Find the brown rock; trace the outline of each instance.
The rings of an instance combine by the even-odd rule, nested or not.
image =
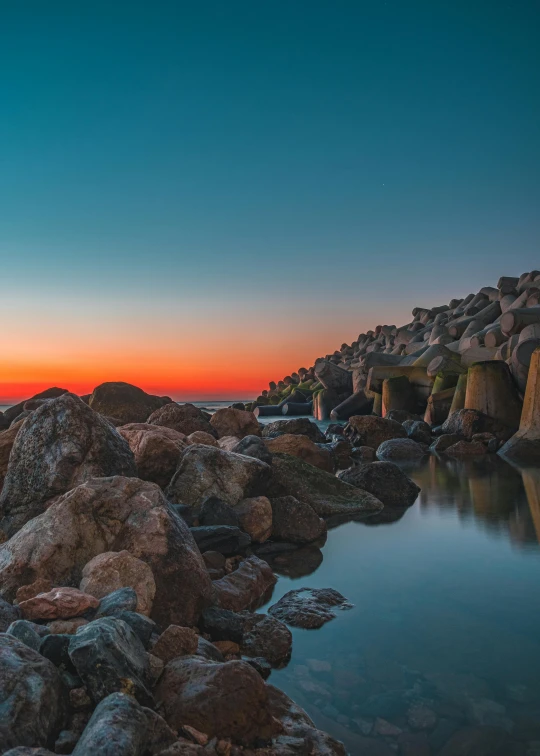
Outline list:
[[[55,588],[47,593],[43,593],[20,603],[19,607],[23,618],[28,620],[51,619],[65,619],[80,616],[89,609],[96,609],[100,603],[98,599],[75,588],[66,587]]]
[[[271,499],[272,513],[272,534],[276,539],[299,544],[309,543],[321,537],[326,531],[326,522],[318,516],[309,504],[298,501],[294,496],[285,496]]]
[[[111,475],[136,475],[135,461],[128,444],[108,422],[73,394],[65,394],[40,406],[23,424],[14,442],[7,473],[0,497],[0,528],[11,537],[23,524],[43,511],[48,500],[74,488],[92,477],[103,477]]]
[[[223,663],[214,663],[196,656],[176,659],[168,663],[155,691],[156,699],[167,722],[174,729],[179,729],[186,724],[213,737],[230,738],[250,746],[258,738],[269,739],[280,730],[268,709],[268,693],[262,678],[248,663],[236,660]]]
[[[218,447],[226,451],[233,451],[238,445],[240,441],[239,437],[233,436],[225,436],[218,440]]]
[[[148,417],[156,410],[164,405],[170,399],[150,395],[134,385],[122,382],[106,382],[96,387],[89,399],[89,406],[95,411],[102,415],[117,418],[125,423],[145,423]]]
[[[147,656],[149,668],[149,674],[151,682],[152,687],[156,684],[160,677],[163,671],[165,665],[163,660],[151,653],[148,653]]]
[[[456,443],[448,447],[445,451],[446,454],[450,456],[472,456],[485,455],[487,452],[486,446],[479,441],[471,441],[461,440]]]
[[[238,438],[238,441],[249,435],[261,436],[261,433],[258,422],[255,416],[252,412],[231,408],[223,408],[217,410],[210,419],[210,423],[220,439],[226,436],[234,436]]]
[[[122,587],[132,587],[137,594],[138,600],[136,610],[139,614],[150,615],[156,590],[156,585],[150,566],[145,562],[131,555],[127,550],[119,552],[105,552],[95,557],[83,568],[80,589],[100,599]]]
[[[248,533],[251,537],[252,541],[262,543],[268,539],[272,532],[272,506],[268,498],[263,496],[249,498],[243,499],[236,505],[233,508],[239,519],[241,529]]]
[[[196,431],[204,431],[212,436],[216,435],[205,414],[198,408],[191,404],[179,405],[175,403],[171,403],[165,405],[151,414],[148,419],[148,423],[171,428],[187,436]]]
[[[444,453],[448,448],[462,440],[462,437],[458,434],[442,434],[436,438],[434,442],[430,445],[430,451],[438,453]]]
[[[348,424],[345,429],[345,435],[350,439],[354,446],[368,446],[376,449],[385,441],[397,438],[407,438],[407,433],[401,424],[393,420],[379,417],[378,416],[354,416],[350,418]]]
[[[305,435],[284,434],[275,438],[264,441],[271,453],[279,452],[288,454],[299,458],[310,464],[328,472],[334,472],[334,461],[331,451],[323,448],[312,441]]]
[[[166,663],[179,656],[192,655],[197,651],[198,641],[198,635],[191,628],[174,625],[170,625],[160,636],[158,640],[152,649],[152,654]]]
[[[36,596],[41,593],[47,593],[52,589],[53,585],[50,579],[40,578],[31,584],[22,586],[16,591],[16,599],[17,603],[20,603]]]
[[[256,608],[261,600],[277,580],[269,565],[255,556],[243,560],[237,569],[219,580],[214,581],[213,585],[216,592],[217,602],[220,607],[237,612],[246,609]]]
[[[452,413],[442,426],[444,433],[458,434],[468,440],[471,440],[476,433],[491,433],[499,440],[507,440],[515,432],[515,428],[510,428],[499,421],[477,410],[471,409],[462,409]]]
[[[204,431],[195,431],[187,437],[188,441],[193,444],[203,444],[213,446],[218,446],[218,443],[215,437],[208,433]]]
[[[461,729],[454,733],[445,744],[439,753],[439,756],[508,756],[509,737],[507,732],[501,728],[486,726],[479,727],[469,727]]]
[[[179,463],[182,454],[188,445],[186,436],[170,428],[158,426],[148,423],[132,423],[118,428],[118,432],[123,436],[128,443],[134,455],[139,477],[144,480],[148,480],[157,484],[164,488],[168,485]]]
[[[161,490],[157,485],[134,478],[114,477],[91,480],[56,500],[43,514],[29,522],[0,549],[0,587],[3,595],[12,597],[20,586],[40,578],[47,578],[58,584],[79,584],[84,566],[94,557],[111,549],[126,550],[150,565],[156,584],[156,592],[151,617],[163,627],[169,624],[194,625],[200,612],[211,601],[212,585],[199,551],[185,522],[171,510]]]
[[[236,655],[240,655],[240,646],[233,641],[227,640],[217,640],[212,643],[224,656],[235,654]]]
[[[80,617],[66,620],[55,620],[47,625],[51,634],[75,634],[79,628],[89,623],[88,621]]]
[[[10,453],[17,435],[24,421],[23,419],[13,425],[8,429],[0,433],[0,489],[2,488],[5,476],[7,472]]]

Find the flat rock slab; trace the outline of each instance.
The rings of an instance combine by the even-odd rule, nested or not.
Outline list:
[[[344,596],[334,589],[320,589],[302,588],[290,591],[283,596],[278,602],[269,608],[269,614],[292,626],[308,629],[318,628],[337,616],[336,609],[349,609],[353,606]]]

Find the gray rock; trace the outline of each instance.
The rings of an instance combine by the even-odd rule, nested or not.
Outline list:
[[[41,639],[39,653],[44,657],[48,659],[57,667],[62,671],[66,671],[72,674],[76,674],[76,670],[69,655],[69,647],[72,635],[64,634],[50,634]]]
[[[69,655],[78,673],[96,704],[113,692],[128,692],[145,705],[151,705],[153,701],[147,686],[149,677],[148,659],[143,645],[130,626],[121,620],[106,616],[80,628],[71,639],[69,646]]]
[[[336,609],[349,609],[353,606],[337,591],[333,589],[322,589],[302,588],[292,590],[287,593],[275,604],[268,609],[269,614],[292,626],[310,629],[319,627],[336,617]]]
[[[94,711],[91,718],[73,752],[73,756],[130,756],[142,756],[145,752],[147,740],[148,721],[143,707],[130,696],[117,692],[109,695],[100,702]]]
[[[210,636],[211,641],[229,640],[239,644],[243,641],[244,624],[240,613],[217,607],[210,607],[203,612],[199,621],[199,626],[202,632]]]
[[[148,617],[134,611],[128,610],[124,610],[116,614],[117,618],[127,623],[139,638],[146,649],[148,647],[152,635],[158,631],[156,623]]]
[[[234,508],[230,506],[215,496],[211,496],[203,502],[200,510],[198,519],[200,525],[208,526],[219,525],[226,525],[240,528],[240,519]]]
[[[136,610],[138,599],[136,591],[131,587],[128,586],[118,589],[110,593],[102,598],[99,606],[95,614],[95,620],[102,617],[113,616],[125,611],[132,612]]]
[[[0,632],[5,632],[9,626],[20,618],[20,610],[0,597]]]
[[[1,634],[0,642],[0,750],[6,751],[17,746],[44,747],[52,744],[63,726],[65,719],[65,704],[60,675],[55,666],[48,660],[11,635]]]
[[[215,661],[221,663],[225,661],[224,656],[214,644],[199,635],[196,655],[211,661]]]
[[[292,634],[285,624],[273,616],[259,614],[248,612],[240,613],[243,625],[243,637],[241,643],[241,650],[244,655],[251,657],[262,657],[273,667],[279,668],[285,665],[290,659],[292,648]]]
[[[317,425],[308,418],[299,418],[278,420],[265,425],[261,435],[266,438],[271,437],[275,434],[288,434],[305,435],[311,440],[316,443],[325,443],[327,439]]]
[[[271,474],[271,468],[260,460],[237,454],[215,447],[195,444],[189,447],[184,453],[179,466],[166,492],[167,497],[171,502],[200,507],[209,496],[215,496],[232,506],[238,504],[242,499],[262,494]]]
[[[416,460],[422,458],[426,453],[425,449],[421,445],[409,438],[398,438],[389,440],[382,443],[377,449],[377,458],[380,460]]]
[[[406,507],[412,505],[418,496],[420,489],[398,466],[391,462],[373,462],[355,466],[339,473],[339,477],[346,482],[373,494],[387,507]]]
[[[262,439],[258,436],[252,435],[248,435],[243,438],[232,450],[233,453],[240,454],[258,459],[270,465],[272,464],[272,455]]]
[[[206,526],[194,527],[190,529],[195,541],[201,552],[210,550],[219,552],[227,556],[239,554],[244,552],[251,542],[250,536],[238,528],[227,525],[214,525],[212,526]]]
[[[271,499],[290,495],[310,506],[320,518],[335,515],[348,515],[377,512],[382,508],[382,503],[372,495],[349,485],[333,475],[290,455],[278,453],[274,455],[272,480],[268,488],[267,496]]]
[[[45,507],[45,502],[78,486],[91,478],[118,475],[136,476],[137,472],[133,454],[126,441],[108,422],[73,394],[65,394],[40,406],[19,430],[11,451],[9,465],[0,497],[0,526],[9,537],[31,519],[42,513]]]
[[[431,433],[431,427],[423,421],[417,420],[407,420],[402,424],[407,432],[408,437],[417,442],[430,444],[432,436]]]
[[[6,633],[16,638],[34,650],[39,651],[42,639],[35,630],[33,626],[34,623],[23,620],[16,620],[7,629]]]
[[[284,496],[271,499],[272,513],[272,536],[280,540],[298,544],[305,544],[320,538],[326,531],[326,522],[318,516],[310,505],[297,499],[293,496]]]

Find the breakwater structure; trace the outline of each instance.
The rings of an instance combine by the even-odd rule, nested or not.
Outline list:
[[[481,442],[486,451],[497,452],[508,458],[525,463],[540,462],[540,270],[534,270],[517,277],[502,276],[497,284],[439,306],[413,308],[411,321],[403,326],[380,325],[360,335],[350,344],[343,343],[338,351],[318,358],[310,368],[301,367],[277,382],[272,381],[248,408],[257,416],[312,415],[318,420],[346,421],[357,415],[395,416],[397,410],[402,416],[426,422],[434,435],[453,431],[465,438],[459,449],[464,454],[479,453]],[[483,438],[471,438],[483,433]]]

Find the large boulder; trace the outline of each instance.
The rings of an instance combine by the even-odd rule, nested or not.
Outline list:
[[[138,756],[142,756],[146,751],[148,736],[148,720],[144,709],[132,696],[117,692],[102,699],[96,708],[73,752],[73,756]]]
[[[268,464],[272,464],[272,455],[265,443],[259,436],[253,435],[249,435],[245,437],[231,449],[232,452],[256,458]]]
[[[196,444],[189,447],[184,453],[179,466],[167,490],[167,497],[171,502],[196,507],[200,506],[208,497],[215,496],[232,506],[247,497],[263,494],[265,485],[270,477],[270,467],[257,459],[237,454],[214,447]]]
[[[477,410],[471,409],[462,409],[452,413],[443,424],[442,429],[443,433],[448,434],[456,434],[468,440],[472,440],[473,435],[480,433],[491,433],[499,440],[508,440],[517,429],[509,427],[489,416]]]
[[[318,516],[310,505],[290,495],[271,499],[272,513],[272,535],[276,540],[299,544],[309,543],[321,537],[326,531],[326,522]]]
[[[17,746],[37,747],[42,746],[52,746],[64,723],[65,715],[65,704],[63,688],[59,672],[53,663],[11,635],[0,634],[0,754]]]
[[[279,668],[289,661],[292,649],[292,633],[283,622],[269,615],[259,614],[248,612],[242,612],[239,614],[242,624],[242,638],[240,642],[242,654],[251,657],[261,657],[265,659],[274,667]]]
[[[380,461],[354,466],[339,473],[338,477],[349,484],[369,492],[378,498],[386,507],[406,507],[412,505],[421,489],[394,463],[385,461]]]
[[[106,382],[96,387],[90,397],[88,403],[93,410],[103,415],[120,420],[125,424],[130,423],[144,423],[153,412],[172,400],[148,394],[136,386],[123,382]]]
[[[19,431],[25,420],[21,420],[14,424],[6,430],[0,432],[0,489],[1,491],[8,468],[9,460],[12,448]]]
[[[187,437],[173,429],[146,423],[132,423],[118,427],[118,431],[128,443],[134,455],[138,472],[138,478],[156,483],[164,488],[168,485],[178,465],[183,452],[188,446]]]
[[[10,407],[3,413],[3,420],[8,426],[21,415],[25,409],[25,405],[33,406],[41,400],[48,400],[62,395],[68,393],[67,389],[55,387],[52,387],[36,394],[28,399],[26,399],[17,404]]]
[[[128,624],[122,620],[112,617],[102,617],[80,628],[69,640],[69,656],[78,674],[94,702],[97,703],[113,692],[124,692],[134,696],[141,704],[148,705],[152,703],[152,697],[148,688],[150,677],[148,656],[140,639]]]
[[[290,455],[278,453],[274,455],[272,468],[273,472],[267,495],[270,499],[286,496],[292,496],[311,507],[317,515],[323,517],[335,515],[348,515],[377,512],[382,508],[382,503],[371,494],[360,490],[340,480],[335,476]]]
[[[170,428],[188,436],[192,433],[198,431],[203,431],[215,437],[218,436],[208,420],[207,416],[203,411],[191,404],[187,404],[179,405],[175,403],[169,403],[152,413],[148,418],[148,423]]]
[[[120,588],[127,587],[133,588],[137,595],[136,611],[141,614],[150,615],[156,590],[156,584],[150,566],[145,562],[133,556],[128,551],[124,550],[119,552],[104,552],[91,559],[83,568],[80,590],[101,599]]]
[[[377,448],[377,458],[380,460],[396,460],[400,461],[415,460],[421,459],[427,453],[425,448],[420,444],[410,438],[396,438],[384,442]]]
[[[373,416],[354,416],[349,419],[348,424],[345,429],[345,434],[351,441],[354,446],[368,446],[376,449],[385,441],[397,438],[407,438],[407,432],[402,425],[394,420]]]
[[[47,577],[55,584],[79,586],[84,566],[95,556],[113,550],[126,550],[149,565],[156,581],[156,592],[151,617],[164,627],[169,624],[192,625],[211,597],[212,586],[201,556],[185,522],[169,507],[161,490],[157,485],[134,478],[115,477],[92,480],[68,492],[51,504],[43,514],[29,522],[0,548],[0,593],[11,599],[19,587]]]
[[[267,689],[260,675],[245,661],[231,661],[224,663],[215,663],[197,656],[174,659],[167,664],[155,690],[155,696],[163,716],[173,729],[179,729],[184,725],[188,725],[212,737],[229,738],[247,745],[254,744],[257,739],[269,739],[281,729],[269,711]]]
[[[267,563],[255,556],[252,556],[242,561],[238,568],[224,577],[213,582],[217,604],[222,608],[237,612],[247,609],[253,609],[260,605],[261,601],[275,584],[277,580],[271,568]]]
[[[311,440],[316,443],[323,443],[327,440],[324,435],[317,425],[306,417],[279,420],[266,424],[262,432],[262,437],[269,438],[277,434],[286,434],[305,435]]]
[[[212,416],[210,420],[211,425],[217,433],[218,438],[222,438],[228,436],[234,436],[241,440],[245,437],[251,435],[260,436],[260,431],[259,424],[255,416],[252,412],[231,408],[220,408]]]
[[[331,473],[334,471],[334,458],[331,450],[315,443],[308,437],[304,435],[294,434],[284,434],[274,438],[266,439],[266,446],[272,454],[277,453],[282,453],[291,455],[303,460],[308,463],[321,469]]]
[[[137,474],[134,456],[128,444],[108,422],[73,394],[67,393],[42,405],[24,422],[13,444],[8,468],[0,498],[0,527],[8,536],[12,535],[29,520],[42,512],[47,501],[72,489],[91,478],[115,475],[133,476]]]

